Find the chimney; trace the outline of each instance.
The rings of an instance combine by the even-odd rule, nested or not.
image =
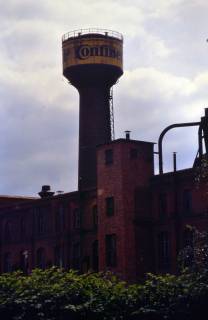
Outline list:
[[[132,131],[127,130],[125,131],[126,139],[126,140],[130,140],[130,132]]]
[[[50,185],[43,185],[42,188],[42,190],[38,193],[41,198],[45,198],[50,197],[54,195],[54,192],[50,191],[51,187],[50,189]]]

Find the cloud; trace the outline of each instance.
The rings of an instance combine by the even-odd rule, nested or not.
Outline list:
[[[123,136],[123,130],[132,129],[132,137],[138,139],[156,141],[163,128],[175,122],[198,121],[206,105],[208,76],[207,70],[207,42],[206,44],[208,22],[206,17],[208,4],[202,0],[168,0],[148,0],[108,0],[104,2],[92,0],[53,0],[36,1],[30,0],[8,0],[1,5],[0,18],[1,23],[0,44],[0,115],[1,119],[0,136],[0,158],[1,162],[0,173],[1,181],[0,194],[37,194],[42,184],[51,184],[53,189],[58,190],[71,191],[77,189],[78,125],[78,92],[62,77],[61,36],[71,30],[96,26],[117,30],[124,34],[124,66],[125,72],[119,83],[114,89],[114,101],[116,136]],[[167,171],[172,167],[171,151],[178,151],[178,159],[180,167],[190,166],[197,148],[194,130],[185,129],[168,133],[164,143]]]
[[[176,123],[192,122],[199,121],[204,112],[208,98],[208,94],[206,91],[208,76],[207,72],[198,75],[193,79],[184,77],[176,76],[170,73],[160,71],[153,68],[140,68],[126,72],[123,78],[115,89],[115,119],[117,136],[122,135],[124,130],[131,130],[133,139],[149,140],[157,143],[160,134],[164,128],[171,124]],[[197,151],[197,128],[186,128],[184,129],[175,129],[166,135],[164,140],[165,148],[164,146],[165,156],[168,160],[165,164],[166,170],[170,170],[172,165],[172,160],[169,158],[173,151],[177,151],[179,160],[179,168],[191,167]],[[155,149],[157,152],[157,145]]]

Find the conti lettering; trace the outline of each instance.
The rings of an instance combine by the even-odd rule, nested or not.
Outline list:
[[[121,59],[121,55],[120,51],[112,47],[108,46],[96,46],[98,47],[85,45],[83,46],[79,46],[76,51],[76,57],[79,59],[87,59],[93,56],[97,56],[113,58],[120,60]]]

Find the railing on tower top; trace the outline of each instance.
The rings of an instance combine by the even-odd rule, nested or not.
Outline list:
[[[62,40],[63,41],[65,41],[69,39],[70,38],[78,37],[87,34],[100,34],[108,37],[109,36],[123,41],[123,37],[122,34],[116,31],[106,29],[94,28],[89,28],[87,29],[80,29],[72,31],[69,32],[63,35]]]

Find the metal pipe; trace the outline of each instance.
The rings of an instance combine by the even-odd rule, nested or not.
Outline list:
[[[177,170],[177,163],[176,152],[173,152],[173,169],[175,173]]]
[[[198,137],[199,151],[199,159],[201,159],[203,154],[203,145],[202,141],[203,137],[202,134],[202,127],[200,124],[198,132]]]
[[[206,156],[208,153],[208,108],[205,108],[205,116],[201,118],[201,126],[200,124],[201,129],[203,132],[203,138],[201,133],[201,135],[200,139],[204,138],[204,143]]]
[[[163,158],[162,143],[164,135],[170,130],[174,128],[180,127],[184,127],[195,126],[200,125],[200,122],[192,122],[190,123],[183,123],[173,124],[165,128],[160,135],[158,140],[158,144],[159,160],[159,174],[162,174],[163,172]]]

